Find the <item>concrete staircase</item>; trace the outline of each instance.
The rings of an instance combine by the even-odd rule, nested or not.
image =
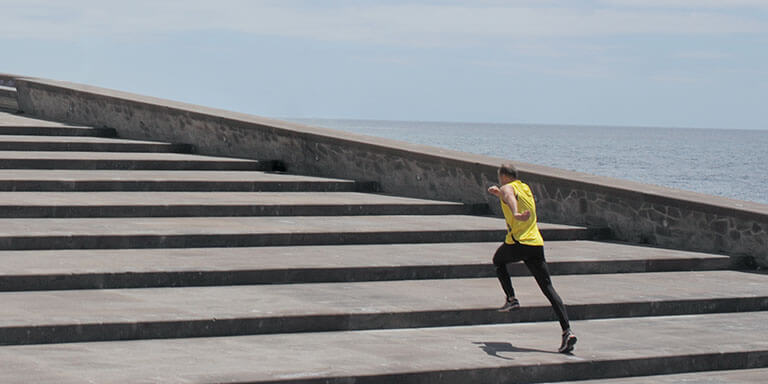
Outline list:
[[[593,383],[723,382],[763,383],[768,375],[768,275],[730,270],[729,257],[596,241],[593,229],[543,223],[547,255],[556,288],[564,298],[580,341],[573,355],[556,354],[560,334],[551,309],[522,264],[509,267],[524,308],[510,315],[494,311],[504,300],[489,262],[504,233],[504,221],[487,215],[487,207],[381,195],[371,183],[285,174],[279,162],[198,156],[186,145],[117,139],[113,130],[69,126],[0,112],[0,368],[0,383],[136,382],[335,383],[451,382],[470,383],[587,381]]]

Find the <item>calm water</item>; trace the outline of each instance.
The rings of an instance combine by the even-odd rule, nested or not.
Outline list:
[[[744,200],[768,204],[768,130],[736,130],[571,126],[383,121],[361,120],[292,119],[306,124],[452,149],[605,176],[630,180]]]

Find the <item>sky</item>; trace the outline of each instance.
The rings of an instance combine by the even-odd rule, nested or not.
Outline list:
[[[269,117],[361,119],[756,129],[768,129],[768,0],[479,0],[467,1],[281,0],[277,1],[217,0],[119,0],[0,0],[0,72],[70,81]]]

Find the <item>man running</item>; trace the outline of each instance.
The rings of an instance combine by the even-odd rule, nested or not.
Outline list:
[[[507,226],[507,233],[505,241],[499,246],[493,258],[493,262],[496,268],[496,272],[506,297],[505,304],[498,311],[507,312],[519,309],[521,305],[515,295],[510,276],[506,267],[508,263],[523,261],[536,280],[540,288],[551,304],[558,318],[563,331],[562,338],[562,343],[558,351],[562,353],[568,353],[572,351],[577,340],[570,327],[566,309],[561,299],[553,287],[544,256],[543,239],[538,228],[535,203],[532,193],[528,185],[519,180],[516,168],[511,164],[505,163],[498,168],[498,177],[501,187],[495,186],[488,188],[488,192],[500,198],[502,210],[504,214]]]

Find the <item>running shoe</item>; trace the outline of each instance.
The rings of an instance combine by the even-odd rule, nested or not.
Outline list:
[[[577,341],[577,338],[569,328],[568,330],[564,331],[562,335],[562,342],[558,352],[563,353],[569,353],[573,350],[575,345]]]
[[[520,309],[520,305],[519,301],[515,298],[507,298],[504,305],[500,308],[497,310],[500,312],[509,312],[513,311],[518,310]]]

